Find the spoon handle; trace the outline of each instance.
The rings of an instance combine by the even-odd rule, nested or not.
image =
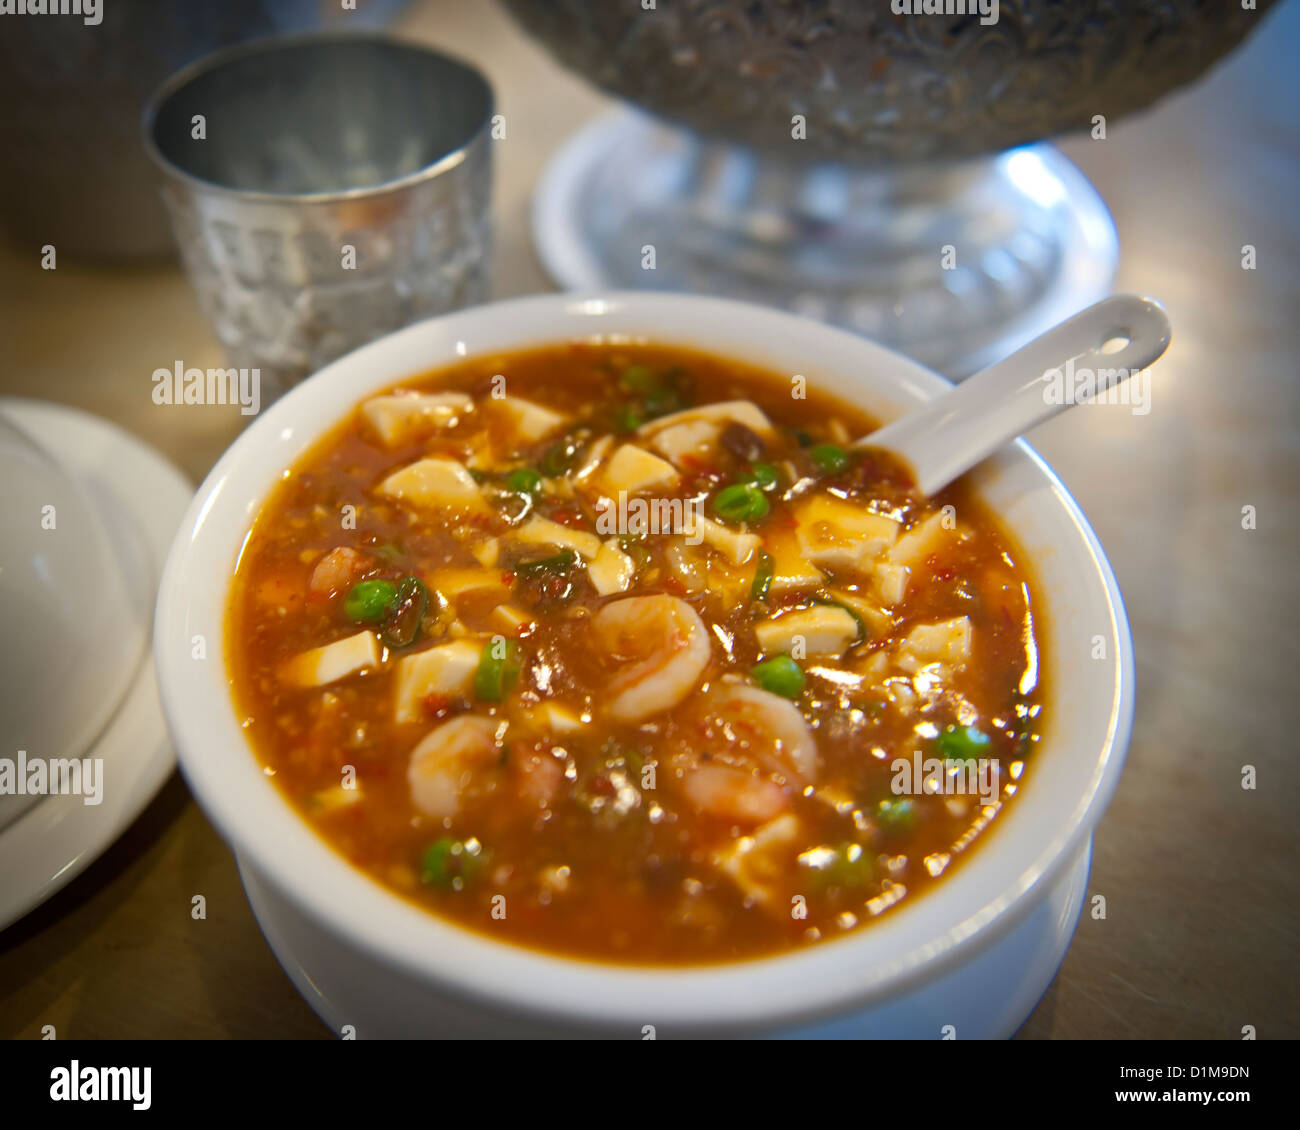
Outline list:
[[[1099,302],[1053,328],[1004,359],[974,375],[930,403],[857,441],[857,446],[885,448],[909,465],[920,490],[929,495],[939,490],[1016,437],[1082,399],[1081,387],[1097,397],[1161,357],[1170,342],[1170,324],[1162,305],[1149,298],[1120,294]]]

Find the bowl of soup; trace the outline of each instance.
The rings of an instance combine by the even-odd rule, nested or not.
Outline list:
[[[165,571],[154,630],[162,699],[187,782],[237,858],[259,922],[285,967],[335,1030],[366,1035],[775,1033],[841,1016],[884,1017],[926,986],[976,981],[988,1011],[1023,987],[978,967],[1071,885],[1076,915],[1090,836],[1116,784],[1132,721],[1134,663],[1119,591],[1094,534],[1061,483],[1022,441],[933,498],[918,493],[905,466],[853,441],[948,388],[944,379],[857,336],[746,304],[692,295],[549,295],[484,306],[410,327],[340,359],[267,410],[221,459],[198,493]]]

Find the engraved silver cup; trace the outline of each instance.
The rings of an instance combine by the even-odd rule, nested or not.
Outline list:
[[[261,369],[264,403],[344,352],[413,321],[481,301],[488,291],[492,92],[485,78],[470,65],[427,48],[377,34],[319,34],[262,40],[208,56],[173,76],[151,99],[142,119],[146,146],[163,175],[162,191],[192,285],[233,366]]]

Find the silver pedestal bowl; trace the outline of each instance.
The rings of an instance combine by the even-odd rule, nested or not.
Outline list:
[[[976,369],[1109,291],[1119,250],[1104,203],[1077,169],[1043,139],[1079,128],[1101,140],[1117,119],[1196,77],[1258,25],[1271,0],[1246,10],[1238,0],[821,0],[503,0],[518,21],[564,65],[650,114],[625,111],[587,127],[554,159],[538,191],[533,226],[543,262],[561,284],[578,287],[619,286],[729,294],[800,311],[859,330],[955,377]]]

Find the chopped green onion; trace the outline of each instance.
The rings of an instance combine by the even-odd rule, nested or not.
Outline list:
[[[826,443],[812,447],[808,454],[818,471],[824,474],[837,474],[843,472],[849,465],[850,459],[848,454],[841,448],[833,444]]]
[[[989,735],[972,726],[962,727],[948,726],[939,736],[936,743],[939,751],[947,761],[966,761],[977,760],[991,748],[992,741]]]
[[[390,543],[386,543],[372,549],[371,552],[389,565],[395,565],[400,561],[403,555],[402,550],[397,545]]]
[[[463,842],[444,837],[435,842],[426,849],[421,863],[420,876],[424,883],[457,891],[463,890],[466,883],[473,878],[479,864],[477,843],[471,846]]]
[[[756,486],[765,491],[775,489],[779,484],[780,478],[776,468],[770,464],[761,462],[753,464],[750,472],[751,480]]]
[[[350,620],[360,623],[377,623],[383,619],[397,592],[397,587],[391,582],[384,580],[366,580],[354,585],[345,598],[344,610]]]
[[[512,688],[519,675],[521,664],[518,648],[513,642],[497,636],[483,648],[475,677],[475,694],[481,700],[491,702],[501,702]]]
[[[398,585],[394,596],[387,609],[383,625],[379,632],[379,638],[388,648],[404,648],[413,643],[419,635],[421,622],[429,604],[429,591],[420,578],[406,577]]]
[[[646,420],[640,407],[636,404],[627,404],[621,406],[615,411],[614,422],[616,430],[622,432],[632,432],[638,429]]]
[[[751,674],[762,689],[789,699],[795,699],[801,692],[804,685],[804,672],[790,656],[780,655],[752,667]]]
[[[855,642],[859,643],[869,639],[869,632],[863,617],[853,608],[847,604],[830,598],[818,597],[812,601],[816,604],[839,608],[847,612],[854,620],[857,626],[857,637]]]
[[[771,555],[765,551],[760,551],[755,575],[751,587],[750,598],[754,601],[766,600],[774,574],[774,561]]]
[[[580,446],[579,441],[573,437],[565,437],[550,448],[541,459],[540,465],[543,472],[549,477],[557,477],[562,475],[574,465]]]
[[[542,482],[542,476],[537,472],[528,468],[519,468],[510,472],[506,479],[506,486],[508,490],[521,494],[534,494],[540,489]]]
[[[758,521],[768,514],[770,507],[767,499],[757,487],[750,483],[738,483],[724,488],[714,496],[713,503],[715,512],[726,521],[751,523]]]
[[[681,409],[684,405],[683,399],[675,388],[656,388],[646,393],[644,400],[646,414],[650,417],[659,417]]]
[[[564,549],[559,553],[547,557],[519,563],[514,566],[514,571],[521,576],[535,576],[547,574],[558,574],[567,571],[573,564],[575,560],[574,550]]]

